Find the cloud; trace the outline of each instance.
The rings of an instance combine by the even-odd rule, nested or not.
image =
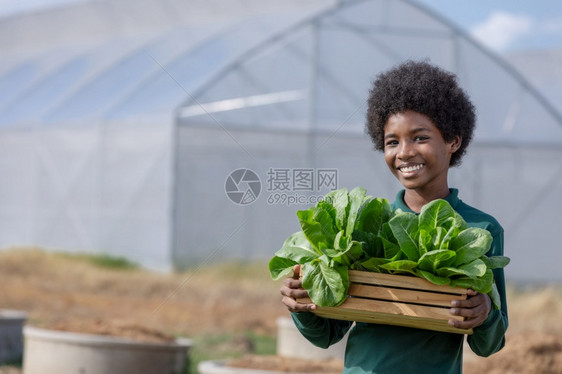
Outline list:
[[[506,12],[499,11],[495,11],[483,22],[471,28],[471,33],[473,37],[494,50],[502,51],[506,49],[515,41],[519,38],[532,32],[535,22],[531,17],[520,15],[511,14]]]

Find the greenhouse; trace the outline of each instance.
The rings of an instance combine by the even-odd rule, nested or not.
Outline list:
[[[121,255],[150,268],[167,270],[227,259],[269,259],[289,235],[299,229],[295,211],[311,206],[320,196],[335,188],[363,186],[370,195],[393,200],[399,186],[364,132],[365,102],[371,83],[378,73],[406,59],[426,59],[455,73],[477,107],[477,133],[462,166],[452,170],[450,185],[461,190],[461,199],[496,216],[506,231],[505,254],[513,258],[507,276],[515,280],[539,281],[556,276],[555,232],[560,228],[562,136],[562,116],[555,97],[548,97],[504,60],[485,49],[450,22],[413,0],[272,1],[263,2],[217,1],[163,2],[117,0],[87,3],[0,21],[1,34],[13,33],[13,41],[1,40],[5,57],[0,62],[0,170],[6,181],[0,188],[0,244],[3,248],[30,245],[60,250]],[[547,249],[539,258],[537,249]]]

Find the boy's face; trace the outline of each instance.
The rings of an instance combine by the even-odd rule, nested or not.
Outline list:
[[[440,191],[448,187],[447,178],[451,155],[459,148],[461,140],[459,136],[449,143],[445,141],[436,125],[426,116],[420,113],[411,111],[390,115],[384,128],[384,150],[385,160],[390,170],[406,189],[416,190],[422,193],[425,191],[430,193]]]

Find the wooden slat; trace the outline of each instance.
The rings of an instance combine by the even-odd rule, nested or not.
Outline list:
[[[414,308],[403,308],[407,304],[401,305],[380,305],[381,304],[401,304],[383,301],[377,303],[373,300],[366,300],[350,298],[338,307],[317,307],[314,313],[320,317],[358,322],[385,324],[425,329],[444,332],[466,334],[473,334],[473,329],[461,329],[453,327],[448,324],[449,319],[463,320],[463,317],[450,315],[445,316],[441,311],[430,310],[442,308],[437,308],[414,306]],[[310,303],[311,299],[306,298],[297,300],[303,303]],[[419,308],[426,308],[431,309],[422,312]],[[440,318],[433,318],[436,312]],[[375,308],[375,304],[379,304],[379,308]],[[449,309],[441,309],[445,312]],[[397,310],[401,312],[400,314],[396,313]]]
[[[347,294],[352,295],[338,307],[319,307],[313,312],[322,317],[360,322],[386,324],[465,334],[472,334],[472,330],[459,329],[448,325],[448,319],[465,320],[460,316],[454,316],[450,314],[451,299],[467,299],[467,289],[436,285],[418,277],[386,274],[349,270],[350,287]],[[302,303],[312,303],[309,298],[296,300]]]
[[[374,286],[359,284],[351,284],[348,291],[349,295],[353,296],[394,301],[431,305],[436,306],[451,307],[451,301],[455,299],[466,299],[466,295],[455,295],[431,292],[393,288]]]
[[[395,302],[355,298],[349,298],[340,306],[342,310],[354,309],[355,310],[373,311],[382,313],[402,315],[435,319],[444,319],[442,320],[456,319],[463,320],[463,317],[451,315],[448,308],[443,308]]]
[[[447,293],[458,294],[467,294],[467,289],[434,284],[424,279],[417,277],[400,275],[377,273],[364,271],[348,270],[350,282],[397,287],[412,289],[425,290]]]
[[[325,318],[329,318],[359,322],[385,324],[416,328],[422,328],[435,331],[447,332],[451,333],[470,334],[474,333],[472,329],[461,329],[448,325],[447,321],[400,315],[389,314],[376,312],[366,312],[358,310],[348,310],[343,314],[336,308],[329,307],[320,309],[314,313]]]
[[[448,320],[451,319],[463,320],[464,318],[460,316],[451,315],[448,308],[433,307],[423,305],[407,304],[398,302],[384,301],[368,299],[354,298],[352,297],[347,299],[342,304],[337,307],[318,307],[318,310],[329,308],[339,309],[343,313],[344,313],[350,310],[360,310],[366,312],[376,312],[388,314],[402,315],[416,317],[420,317],[432,319]],[[313,302],[307,298],[305,299],[299,299],[299,302],[308,303]]]

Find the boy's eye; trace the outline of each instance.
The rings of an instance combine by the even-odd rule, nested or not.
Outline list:
[[[398,143],[398,141],[396,140],[390,140],[385,143],[386,146],[390,146],[397,145]]]
[[[421,141],[426,140],[429,138],[426,136],[418,136],[414,139],[417,141]]]

